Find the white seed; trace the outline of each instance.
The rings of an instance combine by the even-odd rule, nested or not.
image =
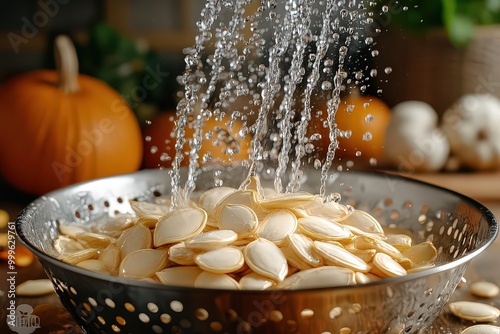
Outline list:
[[[474,325],[463,330],[460,334],[500,334],[500,327],[496,326],[488,325]]]
[[[380,271],[385,275],[381,277],[394,277],[403,276],[407,274],[406,270],[397,262],[388,255],[383,253],[376,253],[373,259],[373,265]]]
[[[355,228],[357,230],[361,231],[361,233],[366,233],[380,235],[384,235],[384,232],[379,222],[372,216],[366,212],[361,210],[354,210],[351,214],[341,221],[342,224]]]
[[[364,249],[362,250],[354,248],[353,245],[349,244],[350,245],[345,246],[346,250],[347,250],[352,254],[358,257],[367,263],[372,262],[373,258],[377,252],[375,249]]]
[[[275,210],[270,213],[263,221],[260,226],[257,232],[257,236],[271,241],[277,245],[282,245],[288,235],[294,233],[297,228],[297,219],[294,214],[287,210]]]
[[[115,241],[115,239],[105,235],[95,233],[87,232],[83,232],[82,233],[78,233],[75,237],[77,241],[91,248],[104,248]]]
[[[54,247],[58,253],[63,254],[67,253],[71,253],[83,250],[85,249],[82,244],[75,240],[71,238],[69,238],[63,235],[59,235],[57,239],[56,239],[54,243]]]
[[[168,206],[160,205],[155,203],[142,201],[141,202],[137,201],[129,200],[129,203],[132,209],[139,217],[146,216],[161,216],[166,215],[169,211],[169,210]]]
[[[264,276],[258,274],[254,272],[251,273],[246,275],[241,278],[239,282],[241,289],[246,290],[264,290],[272,287],[275,283],[274,281]]]
[[[223,198],[216,206],[213,211],[213,216],[217,219],[219,216],[222,209],[228,205],[243,205],[250,208],[254,213],[259,207],[257,201],[257,197],[255,191],[249,190],[238,190],[232,193],[231,193]]]
[[[500,310],[490,305],[481,303],[466,301],[460,301],[458,302],[454,302],[449,304],[449,308],[454,315],[462,319],[467,320],[479,322],[490,322],[496,320],[500,314]]]
[[[202,271],[199,267],[195,266],[181,266],[175,267],[167,268],[155,273],[160,282],[167,285],[180,286],[194,287],[195,281],[197,277]]]
[[[80,262],[75,266],[85,269],[95,272],[106,274],[110,274],[110,272],[106,267],[105,263],[103,261],[96,259],[88,259],[90,260],[85,260],[81,262]]]
[[[38,279],[34,280],[28,280],[16,286],[16,295],[21,296],[33,297],[38,296],[45,295],[54,292],[54,289],[52,283],[49,279]]]
[[[156,248],[162,245],[183,241],[192,237],[197,234],[201,233],[206,225],[207,219],[207,214],[203,209],[197,208],[183,208],[172,212],[160,219],[157,224],[154,233],[154,244]]]
[[[136,215],[130,214],[118,214],[120,215],[110,218],[103,218],[95,222],[91,229],[95,233],[100,233],[114,238],[118,238],[124,230],[129,228],[134,225],[137,219]]]
[[[403,256],[411,260],[415,266],[433,262],[437,257],[437,251],[432,242],[424,242],[413,246],[401,252]]]
[[[303,270],[310,269],[313,267],[307,262],[302,260],[302,258],[297,255],[290,246],[285,246],[280,248],[284,255],[289,265],[299,270]]]
[[[120,251],[119,247],[115,244],[111,244],[103,250],[101,252],[98,257],[98,259],[102,261],[109,272],[114,273],[117,271],[120,263]]]
[[[470,284],[469,288],[469,292],[474,295],[479,297],[488,298],[492,298],[498,295],[500,289],[498,288],[500,287],[495,284],[490,282],[482,281],[477,281],[479,282],[474,282]]]
[[[235,280],[226,274],[211,273],[211,272],[204,271],[198,275],[195,281],[194,286],[198,288],[205,288],[222,289],[239,290],[240,288],[239,283]]]
[[[307,235],[314,239],[320,240],[333,241],[345,240],[352,237],[352,233],[342,225],[326,219],[321,217],[309,216],[311,217],[300,218],[298,221],[298,225],[299,229],[302,233]]]
[[[187,265],[187,266],[195,264],[195,258],[198,254],[198,252],[192,249],[185,247],[184,241],[179,243],[172,246],[168,249],[169,259],[171,261],[181,265]]]
[[[287,261],[282,251],[273,243],[265,239],[260,238],[245,246],[244,253],[245,261],[249,267],[257,273],[276,281],[280,282],[287,276],[288,270]]]
[[[311,266],[316,267],[320,266],[322,264],[322,260],[320,256],[315,252],[313,245],[313,241],[308,237],[302,234],[295,233],[287,236],[288,244],[290,247],[297,255],[300,258],[305,262],[310,264]]]
[[[279,209],[284,209],[302,207],[314,201],[315,196],[309,193],[305,192],[295,192],[297,193],[277,194],[265,198],[265,199],[259,202],[259,203],[263,208],[268,210]]]
[[[366,273],[356,272],[355,275],[356,283],[359,284],[364,284],[377,281],[381,279],[380,277],[375,275],[371,273]]]
[[[229,245],[238,239],[238,235],[234,231],[230,230],[212,230],[195,236],[189,239],[184,242],[187,248],[202,250],[211,250],[224,247]]]
[[[90,248],[68,254],[61,256],[59,259],[64,262],[75,265],[80,262],[90,259],[95,258],[98,254],[98,250],[93,248]]]
[[[235,247],[229,246],[205,252],[197,255],[195,259],[195,263],[202,269],[210,272],[217,273],[230,273],[235,271],[239,269],[243,266],[244,262],[244,258],[241,250]]]
[[[64,235],[71,238],[76,239],[77,234],[83,233],[88,231],[82,227],[75,225],[59,225],[58,227],[60,234]]]
[[[374,249],[378,252],[384,253],[388,255],[397,261],[401,260],[404,258],[401,252],[391,245],[382,240],[368,236],[367,234],[363,236],[356,236],[353,241],[354,241],[354,246],[358,249],[364,250],[369,249]]]
[[[431,269],[435,267],[435,264],[433,263],[428,263],[430,264],[425,264],[417,266],[414,266],[408,269],[407,268],[407,273],[413,273],[420,272],[426,270]]]
[[[340,246],[333,244],[325,242],[317,241],[313,242],[315,248],[319,255],[323,257],[330,265],[333,265],[348,268],[354,271],[363,272],[368,272],[371,267],[364,261],[358,257],[352,254],[347,250]]]
[[[332,221],[338,222],[343,220],[349,216],[353,212],[346,206],[338,203],[334,201],[325,202],[323,198],[318,196],[310,204],[305,207],[305,209],[308,215],[321,217],[326,218]]]
[[[150,229],[155,228],[156,225],[158,221],[162,216],[152,215],[144,215],[146,216],[139,217],[136,222],[137,225],[142,225]]]
[[[219,202],[225,197],[230,194],[235,192],[237,190],[231,187],[227,187],[221,186],[223,187],[218,187],[210,189],[206,191],[200,196],[199,201],[199,206],[205,210],[208,214],[212,214],[212,213]]]
[[[276,286],[279,289],[304,289],[313,288],[330,287],[352,285],[356,283],[355,278],[355,274],[352,270],[345,268],[333,266],[322,266],[324,267],[314,268],[298,272],[295,274],[288,277]]]
[[[135,278],[144,278],[149,277],[161,270],[166,266],[168,260],[166,251],[155,249],[141,249],[128,254],[122,261],[119,267],[119,276]]]
[[[385,242],[386,242],[394,247],[400,251],[406,250],[412,246],[412,238],[409,236],[405,234],[387,234],[385,235],[386,237]]]
[[[150,230],[146,226],[142,225],[136,225],[124,231],[118,239],[117,244],[120,249],[120,254],[122,259],[132,252],[142,249],[148,249],[152,247],[152,238]]]
[[[250,235],[254,233],[258,226],[259,221],[257,216],[253,210],[249,207],[245,205],[235,204],[228,204],[221,209],[218,218],[219,223],[218,225],[220,229],[231,230],[237,233],[241,237],[243,238]]]

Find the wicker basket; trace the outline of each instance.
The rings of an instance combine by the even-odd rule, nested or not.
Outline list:
[[[475,36],[468,46],[464,48],[457,48],[451,45],[444,30],[438,30],[432,31],[423,36],[417,36],[403,31],[391,31],[385,32],[378,36],[378,47],[380,54],[376,62],[377,69],[382,69],[388,66],[392,67],[393,71],[390,75],[380,76],[378,86],[383,89],[382,97],[391,106],[406,100],[420,100],[431,104],[440,115],[462,95],[470,93],[489,93],[500,97],[500,25],[477,27]]]

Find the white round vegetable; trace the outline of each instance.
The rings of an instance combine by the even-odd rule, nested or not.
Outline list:
[[[447,161],[449,155],[450,149],[448,141],[446,137],[438,128],[438,116],[436,112],[429,104],[419,101],[405,101],[393,107],[391,118],[386,134],[385,143],[385,154],[388,161],[402,171],[408,172],[423,171],[437,171],[443,168]]]
[[[453,153],[464,165],[475,170],[488,170],[500,168],[500,100],[494,96],[489,94],[470,94],[462,97],[449,109],[444,113],[442,128],[448,139]]]

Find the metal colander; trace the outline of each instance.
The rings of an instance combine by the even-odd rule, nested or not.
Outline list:
[[[167,171],[149,170],[121,176],[107,178],[76,185],[52,192],[36,200],[23,210],[15,223],[19,237],[38,257],[62,302],[82,328],[89,333],[299,333],[313,334],[338,333],[341,328],[350,328],[352,333],[421,333],[432,323],[449,299],[471,260],[492,243],[498,234],[497,221],[491,212],[480,204],[462,195],[437,187],[393,175],[354,172],[336,173],[328,180],[328,189],[342,194],[342,202],[371,213],[384,225],[411,230],[417,238],[416,242],[431,240],[439,251],[436,267],[402,277],[356,286],[289,291],[278,290],[262,291],[237,291],[176,287],[94,273],[59,261],[52,242],[58,237],[58,224],[87,224],[120,212],[132,212],[127,199],[150,200],[169,193],[170,181]],[[235,168],[219,173],[215,168],[203,172],[198,179],[198,190],[213,188],[214,178],[223,179],[225,185],[238,186],[245,174],[244,170]],[[303,190],[317,192],[319,179],[318,171],[310,171],[303,179]],[[273,181],[264,179],[262,184]]]

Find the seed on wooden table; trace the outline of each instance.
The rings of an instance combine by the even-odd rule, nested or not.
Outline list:
[[[183,208],[172,212],[161,218],[159,220],[154,231],[154,246],[158,247],[162,245],[183,241],[192,237],[197,234],[201,233],[206,225],[207,219],[207,214],[202,208]]]
[[[458,302],[454,302],[449,304],[449,308],[454,315],[462,319],[467,320],[478,322],[490,322],[496,320],[500,315],[500,310],[490,305],[481,303],[466,301],[460,301]]]
[[[496,326],[488,325],[474,325],[463,330],[460,334],[500,334],[500,327]]]
[[[217,273],[230,273],[235,271],[239,269],[243,266],[244,262],[244,258],[241,250],[235,247],[227,246],[229,247],[225,247],[212,250],[199,254],[195,258],[195,263],[202,269],[210,272]]]
[[[38,279],[34,280],[28,280],[16,286],[16,295],[21,296],[33,297],[48,294],[54,292],[53,285],[49,279]]]
[[[257,232],[257,237],[264,238],[274,243],[279,246],[283,244],[287,236],[295,232],[297,228],[297,219],[294,214],[287,210],[274,210],[263,220]]]
[[[500,287],[495,284],[490,282],[482,281],[477,281],[479,282],[474,282],[470,284],[469,288],[469,292],[474,295],[479,297],[488,298],[492,298],[498,295],[500,289],[498,288]]]
[[[255,272],[279,282],[283,280],[287,276],[288,270],[288,266],[287,261],[282,251],[273,243],[265,239],[260,238],[245,246],[244,253],[245,261],[250,268],[255,271]]]

